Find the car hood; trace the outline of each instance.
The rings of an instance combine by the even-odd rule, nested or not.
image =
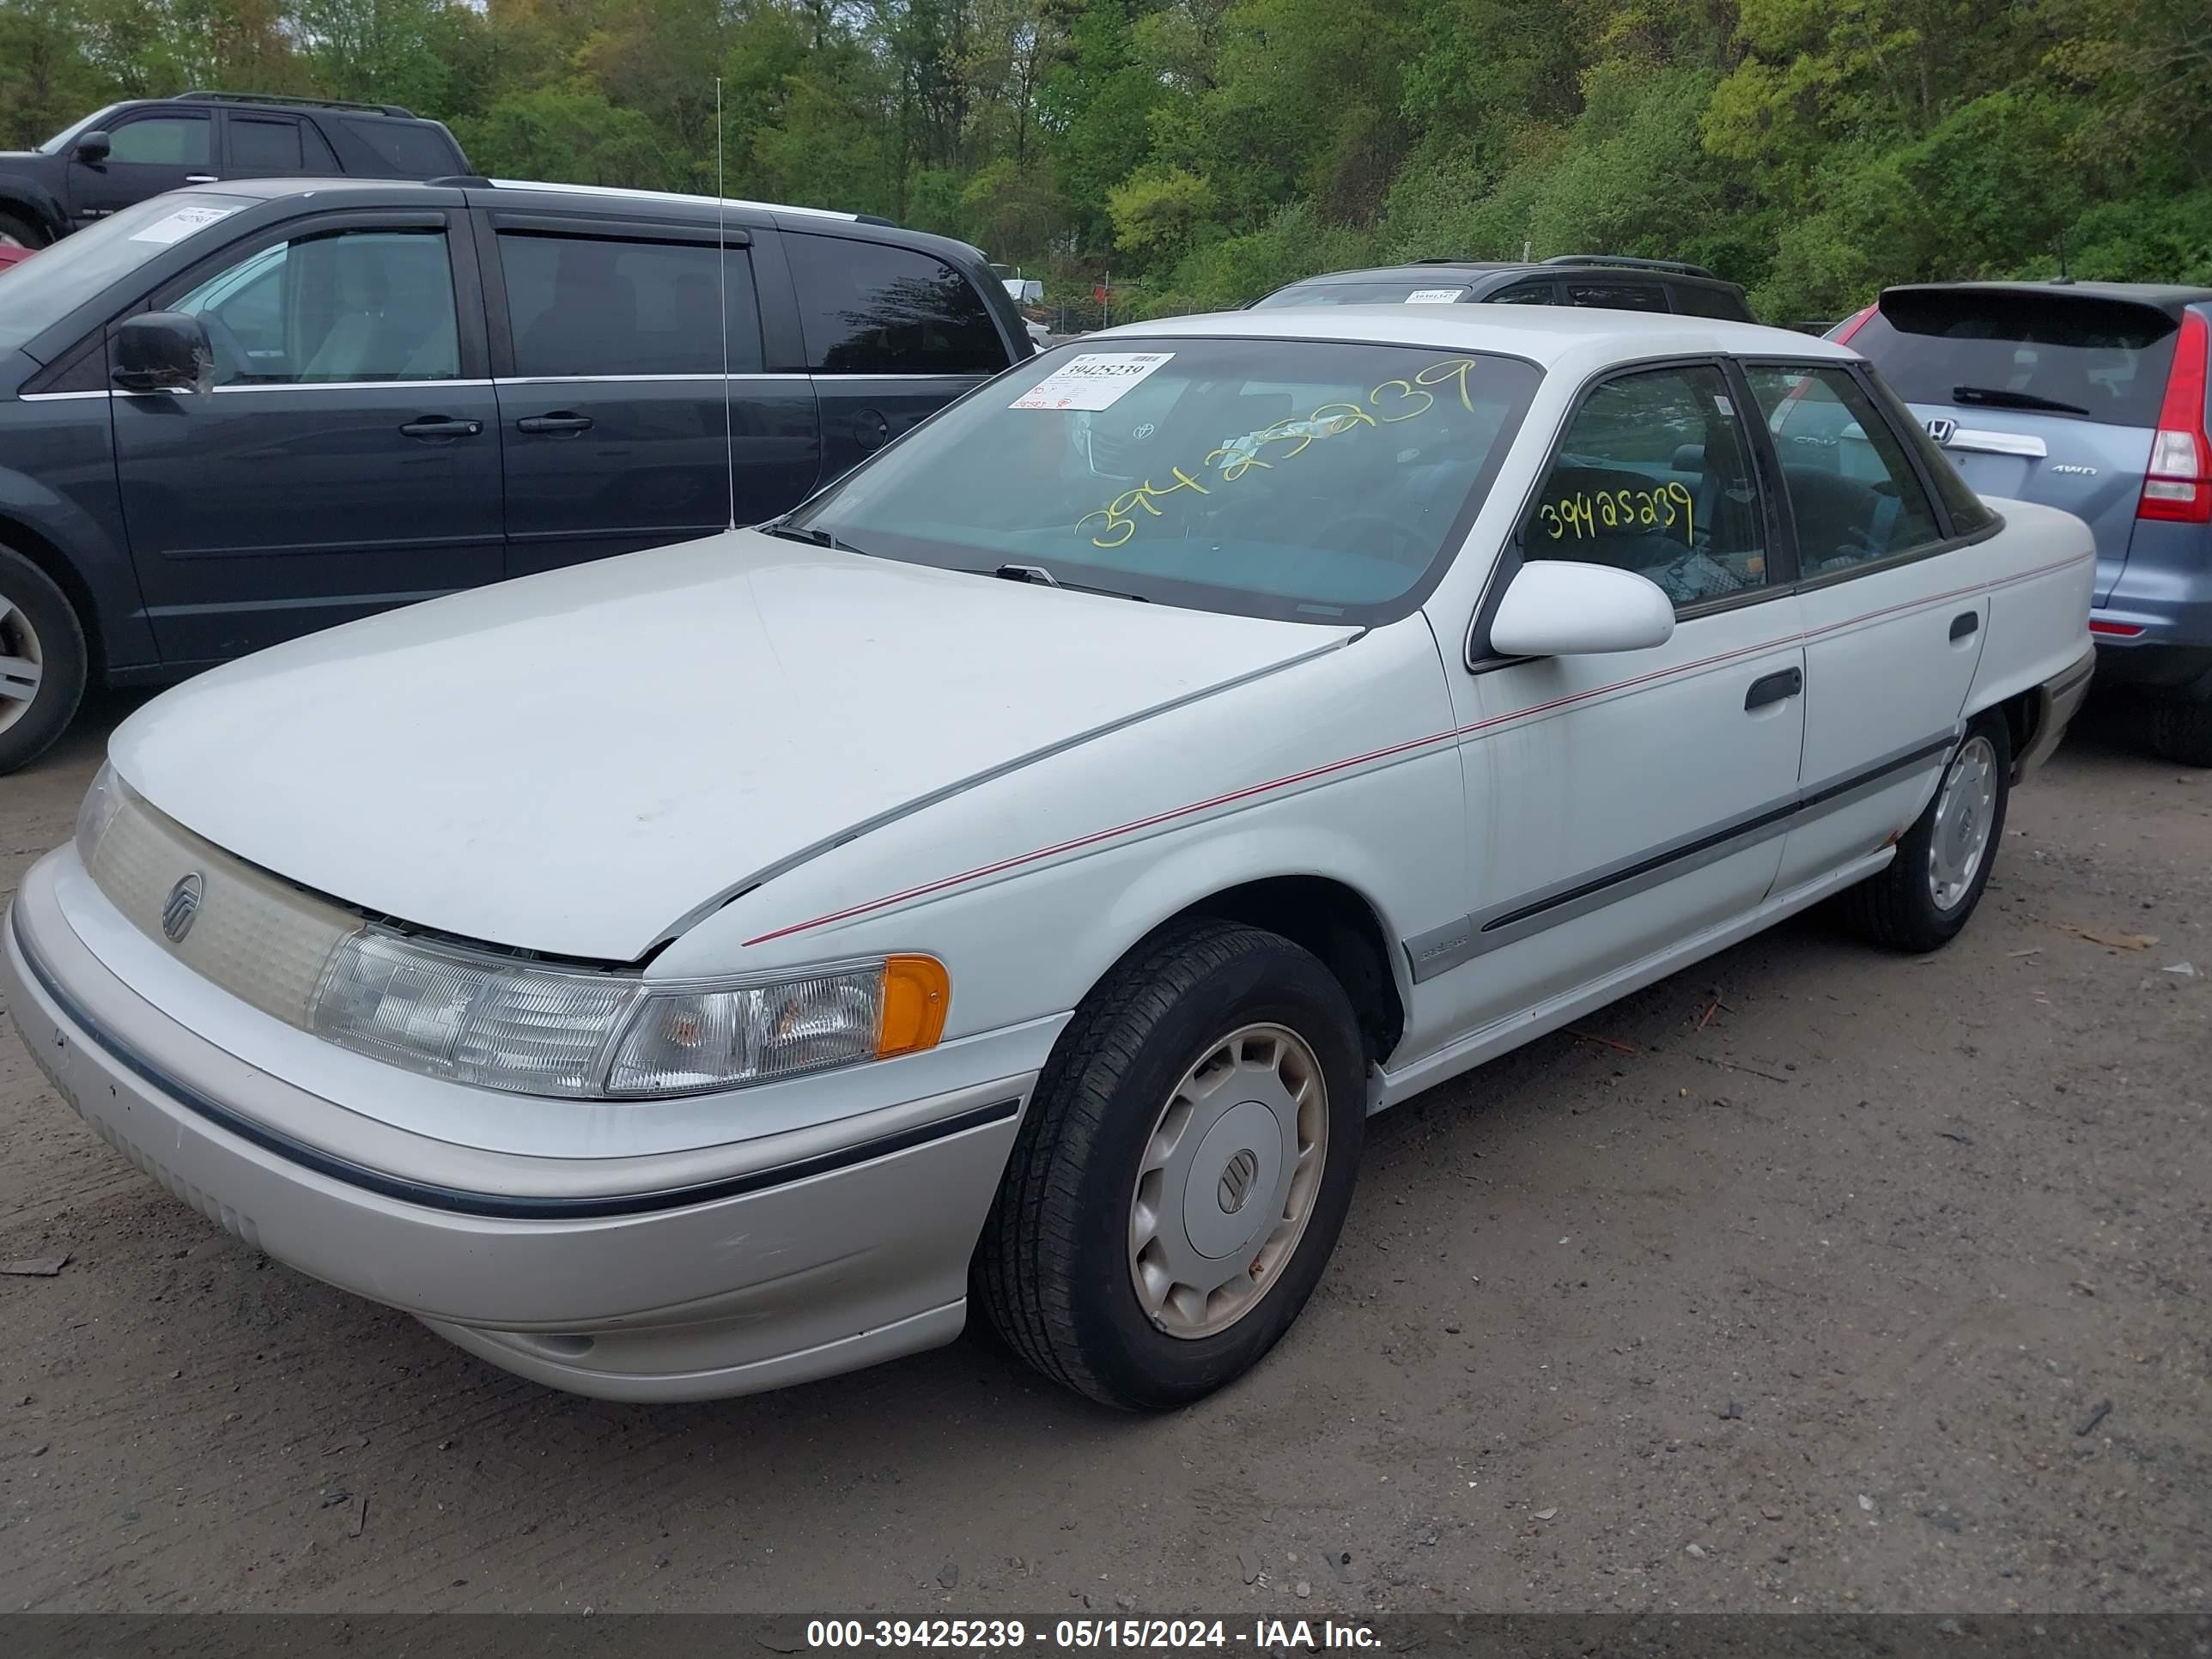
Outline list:
[[[725,898],[853,834],[1103,731],[1338,646],[1357,630],[1186,611],[819,550],[745,531],[551,573],[389,613],[261,653],[187,683],[134,714],[110,740],[116,770],[153,805],[216,845],[303,885],[416,925],[510,946],[613,962],[633,960]]]

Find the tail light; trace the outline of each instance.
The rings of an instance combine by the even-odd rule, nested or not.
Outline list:
[[[1847,343],[1873,315],[1878,308],[1878,304],[1869,304],[1831,332],[1828,337],[1837,343]]]
[[[2185,310],[2137,511],[2138,519],[2199,524],[2212,523],[2212,439],[2206,433],[2208,359],[2212,359],[2212,328],[2199,311]]]

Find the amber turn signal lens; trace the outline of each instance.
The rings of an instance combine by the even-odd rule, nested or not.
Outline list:
[[[882,1024],[877,1054],[879,1060],[935,1048],[943,1030],[949,1007],[950,988],[948,974],[941,963],[926,956],[892,956],[884,969]]]

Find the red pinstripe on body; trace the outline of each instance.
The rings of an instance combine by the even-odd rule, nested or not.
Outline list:
[[[1995,591],[2079,563],[2094,562],[2076,556],[1990,582],[1978,583],[1881,609],[1823,627],[1652,671],[1614,683],[1341,759],[1016,855],[769,932],[743,941],[747,948],[830,925],[1182,818],[1446,741],[1455,741],[1513,722],[1658,680],[1814,640],[1869,621],[1942,603],[1968,594]]]

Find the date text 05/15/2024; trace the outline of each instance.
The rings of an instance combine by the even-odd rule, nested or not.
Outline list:
[[[1370,1626],[1334,1620],[1259,1619],[1243,1624],[1218,1619],[1061,1618],[1047,1626],[1015,1620],[816,1620],[806,1626],[806,1642],[811,1649],[963,1649],[1004,1650],[1036,1646],[1061,1650],[1172,1650],[1242,1646],[1259,1650],[1373,1649],[1381,1640]]]

